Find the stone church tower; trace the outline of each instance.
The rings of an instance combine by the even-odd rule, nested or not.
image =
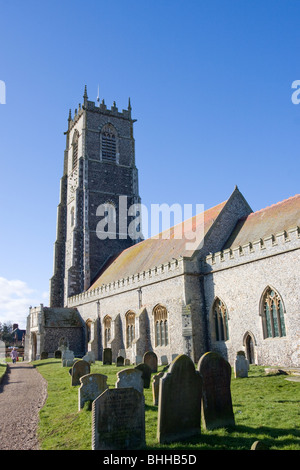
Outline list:
[[[60,186],[60,199],[57,216],[57,236],[54,248],[54,274],[50,281],[50,307],[65,307],[69,297],[87,290],[106,262],[118,253],[139,241],[128,236],[128,225],[132,219],[128,218],[119,220],[120,204],[127,209],[134,204],[140,203],[138,184],[138,173],[135,163],[135,143],[133,135],[133,120],[131,116],[131,106],[129,101],[127,110],[118,111],[115,102],[109,110],[103,101],[97,104],[88,100],[87,91],[85,86],[83,105],[76,109],[73,119],[70,110],[66,134],[66,148],[64,154],[64,166]],[[108,220],[107,227],[115,227],[115,234],[99,235],[97,228],[102,220],[102,228]]]

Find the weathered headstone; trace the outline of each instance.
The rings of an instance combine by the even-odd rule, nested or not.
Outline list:
[[[124,365],[130,365],[130,359],[129,358],[125,358],[124,363]]]
[[[153,376],[152,383],[152,388],[153,404],[157,406],[158,405],[159,393],[159,388],[160,380],[163,376],[165,372],[163,371]]]
[[[198,371],[196,371],[193,361],[186,355],[183,354],[178,356],[171,364],[168,370],[160,380],[158,411],[158,419],[157,438],[160,444],[183,440],[200,433],[201,428],[201,408],[202,378]]]
[[[111,365],[112,363],[112,349],[110,348],[104,348],[103,353],[103,365]]]
[[[5,342],[1,340],[0,341],[0,362],[5,360],[5,355],[6,351]]]
[[[124,369],[117,373],[117,381],[115,385],[116,388],[128,388],[132,387],[136,389],[140,392],[143,393],[144,381],[143,383],[142,375],[142,371],[132,368],[127,368],[129,369]]]
[[[117,388],[113,389],[108,389],[93,401],[92,410],[92,450],[130,450],[139,448],[145,444],[145,403],[143,394],[138,391],[134,388]]]
[[[54,357],[57,359],[61,359],[62,357],[62,351],[60,350],[56,350],[54,354]]]
[[[168,363],[168,359],[166,355],[162,355],[161,358],[161,365],[167,365]]]
[[[142,361],[142,356],[138,355],[136,356],[135,357],[135,363],[136,365],[141,363]]]
[[[69,367],[73,365],[74,361],[74,352],[70,350],[66,349],[67,350],[62,351],[62,366],[65,367]]]
[[[67,338],[63,337],[62,336],[59,340],[58,345],[58,349],[62,350],[60,351],[69,350],[69,342]]]
[[[256,441],[252,444],[251,449],[252,450],[268,450],[268,446],[266,445],[261,441]]]
[[[243,378],[248,377],[248,373],[249,365],[247,359],[246,361],[245,353],[242,351],[238,351],[234,365],[234,370],[235,378]]]
[[[124,359],[126,356],[126,350],[124,349],[119,349],[118,352],[117,356],[122,356]]]
[[[48,352],[44,351],[41,352],[41,357],[40,358],[41,360],[48,359]]]
[[[116,365],[117,367],[124,366],[124,357],[122,356],[118,356],[116,361]]]
[[[142,371],[142,377],[144,384],[144,388],[148,388],[150,387],[151,375],[152,372],[150,367],[146,364],[145,363],[141,363],[136,366],[134,368]]]
[[[72,376],[71,385],[74,386],[80,385],[80,377],[81,377],[85,375],[90,374],[90,364],[87,362],[81,359],[81,360],[76,361],[72,367],[71,378]]]
[[[202,405],[202,423],[206,429],[213,429],[223,427],[231,426],[235,425],[230,387],[231,377],[231,366],[222,356],[215,352],[208,352],[201,357],[198,363],[197,369],[202,376],[203,380]]]
[[[88,374],[83,376],[79,379],[81,384],[78,390],[78,404],[79,412],[83,407],[85,402],[93,401],[102,393],[108,388],[107,381],[107,376],[102,374],[97,373]]]
[[[84,360],[90,364],[95,363],[95,355],[92,351],[88,351],[85,355],[85,356],[82,357],[82,360]]]
[[[148,364],[151,369],[152,373],[153,373],[157,372],[157,368],[158,362],[157,355],[152,351],[148,351],[144,354],[143,359],[143,363]]]

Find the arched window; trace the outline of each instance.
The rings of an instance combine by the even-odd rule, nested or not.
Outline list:
[[[125,316],[126,320],[126,347],[128,348],[132,346],[133,341],[135,337],[135,313],[132,311],[128,311]]]
[[[214,302],[212,311],[213,313],[214,326],[215,338],[216,341],[225,341],[229,339],[228,324],[228,316],[227,309],[224,303],[218,298],[216,298]]]
[[[74,133],[72,143],[72,170],[73,170],[77,167],[78,159],[78,144],[79,134],[77,130]]]
[[[168,315],[167,310],[164,306],[160,305],[156,305],[153,311],[155,330],[155,345],[158,346],[166,346],[169,344],[168,331]]]
[[[112,323],[111,317],[107,315],[108,316],[105,316],[103,321],[104,325],[104,347],[107,348],[111,338],[111,321]]]
[[[268,286],[263,295],[262,304],[262,316],[263,330],[264,338],[275,337],[279,337],[286,336],[285,324],[284,319],[284,309],[282,300],[279,294],[275,290]]]
[[[92,320],[90,319],[89,318],[86,322],[86,342],[89,343],[91,339],[91,332]]]
[[[110,124],[109,124],[105,126],[104,127],[101,132],[101,156],[103,161],[114,162],[116,162],[117,152],[117,135],[116,131],[112,125]]]

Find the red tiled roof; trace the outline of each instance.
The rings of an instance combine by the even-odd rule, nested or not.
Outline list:
[[[177,258],[181,256],[191,256],[195,250],[188,250],[186,244],[193,242],[192,237],[196,230],[199,234],[203,231],[203,236],[207,233],[227,202],[225,201],[207,210],[203,214],[203,218],[195,216],[190,219],[175,226],[170,229],[170,235],[167,240],[162,237],[166,236],[168,231],[164,231],[156,237],[152,237],[134,245],[123,251],[113,260],[109,262],[99,275],[95,282],[91,285],[90,290],[100,286],[150,269],[172,260],[172,258]],[[179,231],[185,235],[180,239],[174,238]],[[204,224],[202,222],[204,218]]]
[[[259,239],[267,237],[296,226],[300,226],[300,193],[294,196],[270,206],[252,213],[246,217],[240,219],[228,240],[224,245],[223,249],[231,248],[253,242]]]

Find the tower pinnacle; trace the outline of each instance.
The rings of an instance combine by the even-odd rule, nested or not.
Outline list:
[[[84,93],[83,97],[84,99],[84,103],[86,106],[88,98],[87,91],[87,85],[85,85]]]

